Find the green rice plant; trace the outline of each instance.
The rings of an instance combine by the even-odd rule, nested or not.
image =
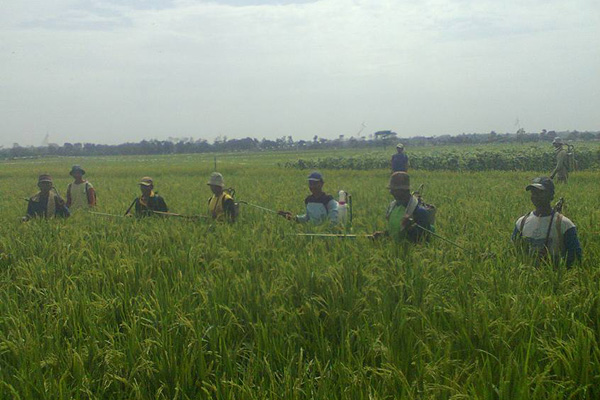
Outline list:
[[[425,197],[438,208],[436,232],[472,251],[466,252],[436,240],[413,247],[380,240],[298,237],[295,233],[319,231],[252,208],[243,208],[239,221],[233,226],[164,218],[130,219],[76,213],[67,220],[19,222],[27,204],[21,198],[34,194],[37,172],[51,172],[60,191],[65,193],[70,164],[83,163],[99,195],[98,211],[121,215],[137,193],[139,177],[150,174],[172,210],[184,214],[205,213],[209,191],[205,183],[213,168],[213,157],[193,156],[69,159],[53,159],[42,165],[30,161],[3,164],[0,176],[0,247],[6,256],[0,260],[0,398],[47,399],[69,398],[133,399],[350,399],[597,399],[600,395],[600,292],[597,171],[578,171],[571,175],[568,185],[557,186],[557,195],[567,198],[565,214],[577,224],[584,252],[584,263],[573,269],[534,268],[513,250],[509,240],[516,219],[533,208],[523,187],[539,172],[523,171],[456,172],[418,170],[410,173],[413,184],[427,183]],[[276,167],[297,154],[224,155],[218,162],[227,184],[236,188],[238,198],[273,209],[301,211],[307,194],[306,171]],[[386,187],[389,171],[385,169],[325,170],[325,190],[332,194],[343,188],[354,196],[354,233],[368,233],[385,227],[384,212],[391,199]],[[494,258],[481,258],[476,255],[490,250],[498,255]]]

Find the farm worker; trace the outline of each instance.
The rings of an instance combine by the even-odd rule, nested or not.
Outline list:
[[[552,208],[551,201],[554,197],[555,187],[553,181],[547,177],[537,177],[525,189],[531,193],[531,201],[535,207],[534,211],[528,213],[517,220],[511,237],[514,242],[522,242],[529,254],[539,260],[549,256],[556,265],[561,259],[565,259],[568,268],[576,261],[581,259],[582,251],[578,238],[576,228],[572,221]]]
[[[67,207],[72,211],[80,209],[93,208],[96,204],[96,196],[95,191],[92,185],[89,181],[83,179],[85,172],[80,165],[74,165],[69,174],[74,178],[74,182],[70,183],[67,188],[66,201]]]
[[[567,183],[568,175],[568,156],[567,151],[564,147],[564,142],[557,136],[552,143],[555,149],[556,155],[556,166],[551,174],[550,178],[553,179],[556,175],[558,178],[558,182],[563,183]]]
[[[280,211],[277,213],[289,220],[294,220],[297,222],[310,222],[314,224],[320,224],[329,221],[331,225],[336,225],[338,221],[338,202],[330,195],[326,194],[323,190],[324,182],[322,174],[318,172],[313,172],[308,177],[308,184],[311,195],[305,198],[305,214],[294,216],[291,212],[285,211]]]
[[[132,204],[135,208],[135,216],[140,217],[154,215],[153,211],[162,212],[168,212],[168,208],[163,198],[154,191],[153,179],[150,177],[144,177],[139,181],[139,186],[142,193],[140,197],[136,198]],[[126,214],[129,214],[131,207],[130,208]]]
[[[47,174],[43,174],[38,177],[38,187],[40,191],[29,199],[28,202],[27,215],[22,219],[25,221],[37,217],[51,218],[52,217],[68,217],[70,214],[69,210],[65,204],[65,202],[60,196],[54,187],[52,177]]]
[[[435,230],[431,224],[429,213],[424,207],[420,205],[418,199],[410,193],[410,176],[405,172],[394,172],[391,176],[389,181],[388,188],[390,193],[394,198],[387,210],[386,217],[388,224],[388,229],[385,231],[377,231],[373,233],[373,238],[379,238],[383,236],[391,236],[395,241],[408,240],[414,243],[428,239],[429,235],[422,227],[430,231]]]
[[[404,146],[402,143],[398,143],[396,147],[397,153],[392,156],[391,161],[391,165],[392,173],[394,172],[401,171],[406,172],[408,167],[408,156],[404,152]]]
[[[235,222],[235,203],[233,197],[228,193],[224,191],[224,187],[225,187],[223,175],[217,172],[213,172],[210,177],[208,183],[213,194],[208,201],[208,207],[209,215],[215,220],[220,221]]]

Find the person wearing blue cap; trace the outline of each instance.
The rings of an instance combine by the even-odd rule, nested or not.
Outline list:
[[[550,257],[554,264],[558,264],[561,260],[565,260],[567,268],[582,258],[582,249],[578,239],[576,227],[572,221],[551,207],[551,202],[554,197],[555,187],[552,179],[545,177],[537,177],[525,189],[531,193],[531,201],[535,207],[535,210],[519,218],[516,222],[512,236],[513,242],[522,242],[525,246],[528,253],[536,259],[536,263],[545,258]]]
[[[308,179],[309,189],[311,193],[305,200],[305,214],[294,216],[291,212],[285,211],[280,211],[277,213],[289,220],[294,220],[297,222],[310,222],[314,224],[320,224],[329,221],[332,226],[338,223],[338,202],[330,195],[326,194],[323,190],[324,181],[321,173],[315,171],[309,175]]]

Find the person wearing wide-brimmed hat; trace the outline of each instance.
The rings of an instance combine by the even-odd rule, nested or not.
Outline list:
[[[220,221],[234,222],[236,217],[235,208],[235,202],[232,196],[224,190],[225,186],[223,175],[217,172],[213,172],[211,175],[207,184],[210,188],[213,194],[208,200],[208,212],[210,217],[215,220]]]
[[[133,204],[135,211],[135,216],[140,217],[155,215],[155,212],[162,213],[168,212],[168,208],[165,200],[154,191],[153,178],[145,176],[138,183],[142,194],[134,200]],[[130,210],[128,210],[127,215]]]
[[[67,207],[72,211],[80,209],[85,209],[94,207],[96,204],[96,198],[95,189],[89,181],[83,178],[85,171],[80,165],[74,165],[69,174],[74,178],[74,182],[70,183],[67,188],[66,203]]]
[[[523,242],[528,253],[538,261],[548,257],[555,263],[559,263],[563,258],[568,268],[576,261],[581,259],[582,251],[578,238],[576,227],[571,220],[552,208],[551,202],[554,197],[555,189],[553,181],[547,177],[537,177],[525,189],[531,193],[531,201],[536,209],[521,217],[516,221],[512,236],[512,240],[516,242]]]
[[[311,195],[305,198],[305,214],[294,216],[291,212],[285,211],[279,211],[278,214],[289,220],[294,220],[297,222],[309,222],[315,224],[320,224],[328,221],[332,225],[338,224],[338,202],[330,195],[326,194],[323,190],[324,182],[322,174],[315,171],[308,176],[308,184]]]
[[[60,196],[54,187],[53,180],[51,176],[47,174],[43,174],[38,177],[38,188],[41,190],[36,194],[28,199],[27,215],[22,219],[27,220],[37,217],[47,218],[56,217],[68,217],[70,214],[69,210],[65,204],[65,202]]]
[[[563,183],[567,183],[568,175],[568,156],[567,151],[564,147],[565,144],[560,137],[556,137],[552,143],[555,149],[556,155],[556,165],[555,169],[551,173],[550,177],[552,180],[556,176],[558,182]]]
[[[387,210],[386,217],[388,224],[388,229],[385,231],[378,231],[373,233],[373,238],[378,238],[382,236],[388,236],[397,241],[405,240],[406,239],[412,242],[416,242],[428,239],[429,235],[428,231],[434,231],[429,213],[423,206],[419,204],[419,200],[411,194],[410,187],[410,176],[405,172],[398,171],[392,174],[389,181],[388,188],[390,193],[394,198]]]
[[[404,146],[402,143],[398,143],[396,147],[397,153],[392,156],[391,161],[391,166],[392,172],[406,172],[408,168],[408,157],[404,151]]]

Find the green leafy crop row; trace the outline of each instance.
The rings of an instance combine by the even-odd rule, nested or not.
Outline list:
[[[409,155],[411,169],[430,170],[466,171],[483,171],[490,170],[511,171],[552,170],[555,160],[555,155],[552,149],[542,150],[538,148],[529,148],[520,150],[475,150],[460,152],[455,150],[435,151],[428,153],[415,153]],[[389,156],[366,154],[368,155],[329,157],[314,159],[299,159],[279,164],[285,168],[304,169],[332,169],[361,170],[384,169],[390,167],[390,160]],[[576,169],[580,170],[597,169],[600,165],[600,149],[591,149],[585,148],[575,151]]]

